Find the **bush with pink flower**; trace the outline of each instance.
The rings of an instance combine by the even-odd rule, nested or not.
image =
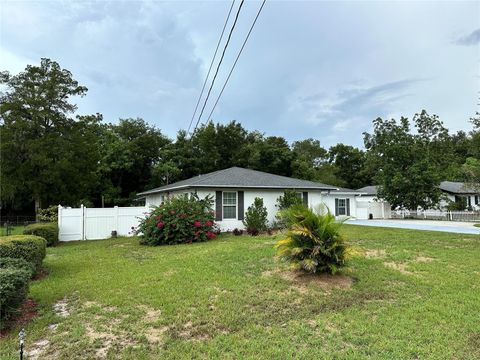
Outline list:
[[[201,199],[195,194],[173,197],[168,199],[161,205],[157,207],[153,207],[151,211],[140,223],[136,231],[140,238],[140,243],[153,246],[159,245],[189,243],[207,241],[215,238],[217,233],[214,221],[214,214],[212,209],[213,203],[213,197],[208,197]]]

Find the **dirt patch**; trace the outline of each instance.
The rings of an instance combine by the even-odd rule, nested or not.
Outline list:
[[[263,271],[262,276],[270,277],[276,275],[289,282],[295,287],[297,291],[303,294],[308,293],[308,286],[311,285],[317,286],[327,291],[334,289],[347,289],[351,287],[354,281],[351,277],[339,274],[334,275],[322,273],[323,274],[311,274],[298,271],[282,271],[278,269]]]
[[[413,275],[413,273],[412,272],[407,270],[407,264],[405,263],[387,262],[382,263],[387,267],[398,271],[403,274],[408,275]]]
[[[36,274],[35,275],[32,280],[40,280],[45,278],[49,275],[49,271],[47,269],[43,268]]]
[[[382,249],[370,249],[365,251],[365,257],[370,258],[384,258],[386,255],[386,251]]]
[[[112,332],[107,329],[104,331],[100,331],[95,329],[91,325],[87,324],[86,327],[86,334],[89,339],[94,342],[100,342],[100,346],[95,350],[95,358],[99,358],[103,359],[107,357],[108,351],[113,347],[117,346],[122,348],[130,346],[134,346],[138,344],[134,340],[129,338],[126,334],[122,333],[116,334]]]
[[[28,359],[34,360],[37,359],[43,358],[44,353],[48,348],[50,344],[49,340],[43,339],[33,343],[30,347],[29,345],[28,351],[26,351]]]
[[[415,261],[417,262],[421,262],[425,263],[434,261],[436,259],[429,257],[423,256],[420,256],[416,257]]]
[[[66,317],[70,315],[70,313],[67,299],[65,298],[61,300],[54,304],[53,309],[56,315],[63,317]]]
[[[156,328],[148,328],[145,332],[144,334],[150,344],[159,344],[163,343],[164,338],[164,334],[169,330],[169,327],[165,326],[166,327]]]
[[[37,307],[37,303],[32,299],[26,299],[19,309],[17,316],[10,320],[6,327],[0,331],[0,339],[8,335],[12,329],[23,327],[29,323],[33,319],[38,315]]]
[[[145,313],[143,319],[147,322],[153,322],[158,320],[161,316],[161,310],[157,310],[151,307],[144,305],[142,305],[138,307]]]

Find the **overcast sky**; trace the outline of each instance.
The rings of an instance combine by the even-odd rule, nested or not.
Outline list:
[[[371,130],[371,121],[377,117],[411,116],[423,109],[438,115],[451,130],[472,129],[468,120],[477,110],[480,75],[480,2],[433,2],[373,2],[277,1],[269,0],[266,4],[228,85],[212,117],[214,121],[225,123],[235,119],[249,129],[286,137],[290,141],[311,137],[318,138],[325,147],[340,142],[362,146],[362,132]],[[204,2],[118,1],[80,2],[68,1],[8,2],[1,0],[0,69],[18,73],[28,64],[38,64],[41,57],[50,58],[72,72],[75,78],[89,89],[87,97],[77,100],[80,114],[101,112],[107,122],[116,122],[119,118],[141,117],[173,138],[179,129],[187,128],[231,2]],[[216,85],[221,85],[259,7],[260,2],[248,1],[243,8]],[[216,98],[220,86],[213,88],[212,99]],[[207,105],[206,114],[210,112],[211,105]]]

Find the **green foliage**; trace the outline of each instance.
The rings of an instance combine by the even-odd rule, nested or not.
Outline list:
[[[38,236],[44,238],[47,242],[47,246],[55,246],[59,243],[58,233],[59,229],[57,223],[37,223],[31,224],[26,226],[23,232],[24,235],[33,235]]]
[[[374,129],[373,134],[364,133],[365,146],[369,152],[370,165],[378,171],[375,177],[376,182],[379,186],[378,197],[387,200],[392,206],[410,209],[425,208],[431,208],[436,206],[442,198],[442,193],[438,186],[444,178],[444,173],[451,164],[452,160],[452,151],[447,129],[443,127],[443,123],[435,115],[431,116],[424,111],[414,116],[413,121],[417,130],[416,134],[411,133],[409,119],[402,117],[399,122],[393,120],[384,120],[379,118],[374,121]]]
[[[12,268],[16,269],[20,269],[25,271],[28,272],[29,276],[32,277],[35,275],[35,268],[33,264],[21,258],[0,257],[0,269]]]
[[[297,191],[288,189],[284,191],[284,195],[279,197],[277,200],[277,204],[276,205],[279,210],[280,211],[284,209],[286,209],[294,205],[299,205],[303,204],[303,202],[302,198]]]
[[[10,268],[0,268],[0,323],[2,328],[8,324],[7,320],[16,314],[18,308],[26,298],[28,291],[28,287],[30,275],[28,271],[22,269]]]
[[[343,181],[343,186],[348,188],[357,189],[372,184],[372,180],[374,176],[374,172],[367,162],[367,153],[359,149],[349,145],[341,144],[337,144],[329,149],[329,161],[335,168],[335,175]]]
[[[263,199],[256,197],[253,204],[249,206],[245,215],[245,219],[243,220],[243,224],[245,225],[247,233],[253,236],[257,236],[260,232],[268,230],[267,229],[268,222],[267,217],[268,215],[266,207],[264,206]]]
[[[36,208],[41,208],[42,203],[48,205],[53,203],[70,202],[88,192],[94,184],[94,175],[97,162],[95,150],[94,124],[101,119],[94,117],[73,119],[72,117],[78,107],[70,101],[73,96],[85,96],[87,88],[78,84],[69,71],[61,68],[58,63],[43,58],[39,66],[28,65],[24,71],[14,76],[6,72],[0,73],[0,83],[4,90],[0,95],[0,111],[2,122],[2,139],[0,150],[2,154],[1,169],[2,174],[1,193],[3,203],[12,203],[19,197],[36,201]]]
[[[158,245],[168,245],[186,243],[200,242],[215,238],[214,217],[212,209],[213,201],[211,197],[207,197],[204,199],[199,199],[195,193],[190,195],[183,195],[166,199],[162,205],[153,208],[149,215],[141,221],[136,231],[140,236],[140,244],[155,246]]]
[[[335,216],[328,211],[324,214],[316,214],[313,210],[301,205],[296,205],[282,211],[281,215],[288,228],[286,238],[277,242],[276,246],[277,250],[277,256],[292,263],[295,268],[304,270],[311,273],[322,272],[333,273],[337,272],[339,268],[345,265],[347,252],[347,246],[340,233],[340,229],[343,223],[335,221]]]
[[[39,209],[37,213],[38,219],[39,221],[44,222],[53,223],[57,223],[58,221],[58,206],[56,205],[52,205],[47,208],[43,209]]]
[[[42,264],[42,262],[46,255],[46,240],[40,237],[32,235],[15,235],[11,236],[6,236],[0,237],[0,257],[18,258],[23,259],[31,263],[35,268],[36,272],[40,271]]]

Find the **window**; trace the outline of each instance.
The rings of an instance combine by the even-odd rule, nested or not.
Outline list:
[[[480,203],[480,196],[475,196],[475,205],[479,205]]]
[[[235,192],[223,192],[223,218],[226,219],[236,219],[237,201],[237,193]]]
[[[338,199],[338,206],[337,215],[346,215],[346,199]]]
[[[350,199],[337,199],[339,198],[335,199],[335,215],[338,216],[350,216]]]

